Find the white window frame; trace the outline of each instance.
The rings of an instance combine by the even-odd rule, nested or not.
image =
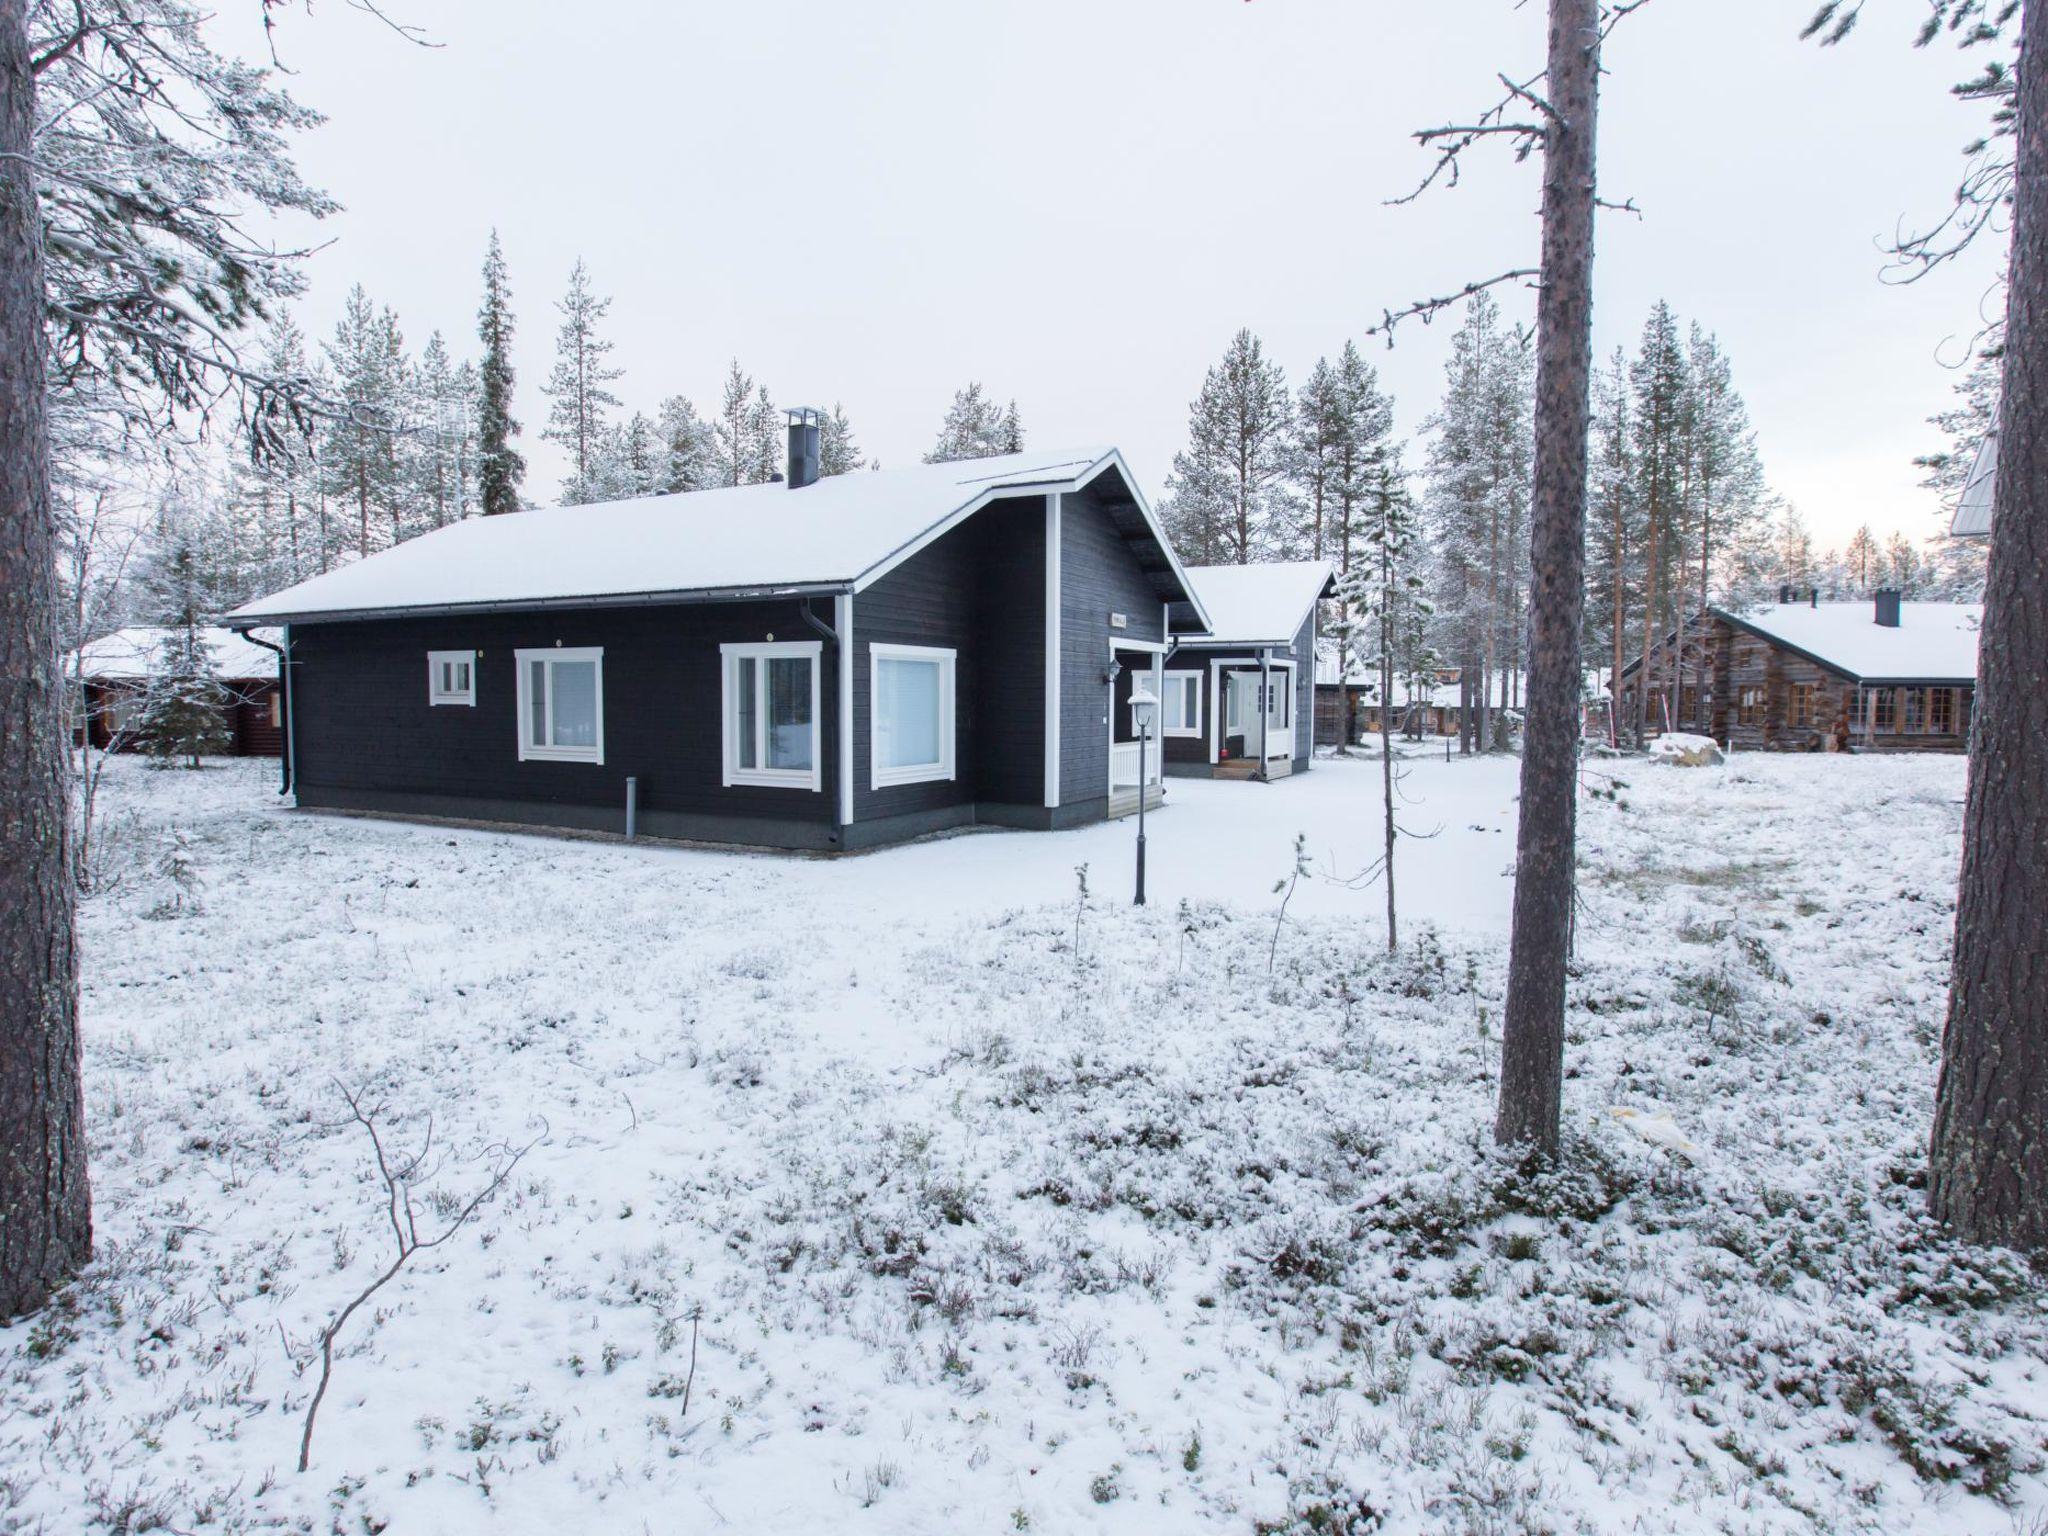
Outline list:
[[[918,783],[952,781],[956,776],[956,695],[957,651],[951,648],[876,643],[870,645],[870,788],[878,789]],[[879,684],[881,665],[886,660],[933,662],[939,666],[939,758],[933,763],[886,767],[880,759],[881,732],[879,728],[880,693]]]
[[[821,641],[732,643],[721,645],[721,732],[724,787],[747,786],[822,791]],[[813,735],[810,768],[805,770],[766,768],[768,715],[765,693],[756,694],[756,763],[762,765],[751,769],[740,767],[737,738],[737,662],[742,659],[756,660],[756,690],[765,689],[766,670],[761,661],[799,657],[808,659],[810,676],[810,725]]]
[[[1157,734],[1163,738],[1199,738],[1203,736],[1203,676],[1200,671],[1178,670],[1166,670],[1162,676],[1162,694],[1160,702],[1160,728]],[[1179,727],[1168,727],[1165,723],[1164,690],[1192,687],[1194,708],[1192,718]]]
[[[515,726],[519,747],[518,760],[555,761],[602,765],[604,761],[604,719],[603,648],[599,647],[555,648],[516,649],[517,689],[517,712]],[[549,663],[594,662],[596,742],[593,747],[561,747],[531,741],[529,733],[531,709],[530,664],[536,661]],[[551,740],[555,691],[550,664],[547,694],[547,735]]]
[[[437,650],[428,652],[430,706],[474,706],[476,690],[476,652],[472,650]],[[446,665],[463,665],[469,668],[467,689],[445,691],[441,686],[441,670]]]

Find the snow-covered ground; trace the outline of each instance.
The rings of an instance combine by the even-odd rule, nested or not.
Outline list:
[[[163,773],[118,763],[107,791],[116,884],[84,908],[85,1018],[100,1260],[57,1308],[0,1334],[0,1531],[880,1531],[2038,1532],[2047,1509],[2043,1291],[2018,1260],[1945,1243],[1921,1215],[1924,1151],[1960,822],[1960,759],[1793,757],[1694,770],[1604,763],[1585,806],[1580,965],[1571,996],[1566,1168],[1532,1184],[1488,1150],[1512,843],[1513,764],[1408,761],[1403,864],[1404,953],[1384,958],[1381,887],[1350,882],[1376,849],[1378,765],[1343,761],[1276,785],[1177,783],[1151,828],[1152,906],[1128,906],[1131,823],[1064,834],[978,834],[829,862],[301,816],[277,808],[262,764]],[[303,1476],[294,1470],[321,1330],[392,1258],[386,1191],[341,1090],[359,1094],[395,1155],[433,1138],[418,1185],[421,1236],[436,1234],[513,1146],[531,1146],[499,1194],[349,1320]],[[1274,923],[1297,831],[1316,868]]]

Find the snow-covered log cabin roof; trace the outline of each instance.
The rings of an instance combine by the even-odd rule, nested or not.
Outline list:
[[[250,603],[227,616],[234,625],[364,618],[403,614],[573,607],[858,591],[993,499],[1079,490],[1098,483],[1113,521],[1166,603],[1191,598],[1184,572],[1119,452],[1102,449],[1030,453],[825,477],[799,489],[775,482],[467,519]]]
[[[1768,605],[1742,612],[1713,610],[1729,622],[1794,651],[1850,679],[1869,684],[1970,684],[1975,680],[1982,604],[1936,601],[1901,601],[1897,627],[1876,624],[1874,604],[1868,600]]]
[[[139,679],[148,676],[166,638],[175,631],[163,627],[137,626],[123,628],[77,648],[78,675],[89,680]],[[223,627],[205,626],[198,631],[199,639],[208,647],[216,676],[224,680],[241,681],[276,678],[278,657],[244,635]],[[270,632],[263,631],[260,638],[276,640]]]
[[[1290,646],[1319,598],[1335,595],[1334,569],[1327,560],[1188,567],[1185,573],[1208,616],[1205,624],[1195,614],[1177,609],[1172,616],[1176,637],[1185,646]]]
[[[1952,521],[1950,532],[1953,537],[1984,536],[1991,533],[1998,464],[1997,433],[1987,433],[1981,444]]]

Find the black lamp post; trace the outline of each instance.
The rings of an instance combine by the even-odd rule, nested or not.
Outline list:
[[[1146,903],[1145,877],[1146,873],[1146,846],[1145,817],[1150,730],[1159,701],[1140,682],[1134,691],[1130,701],[1139,734],[1139,786],[1138,828],[1136,850],[1136,886],[1134,904],[1142,906]]]

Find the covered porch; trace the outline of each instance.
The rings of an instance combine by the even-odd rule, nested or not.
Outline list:
[[[1142,789],[1146,809],[1157,809],[1164,801],[1163,773],[1162,710],[1155,709],[1147,740],[1142,743],[1132,701],[1140,686],[1155,700],[1163,699],[1165,645],[1147,642],[1111,640],[1111,708],[1109,714],[1109,785],[1107,815],[1113,819],[1137,813]]]

